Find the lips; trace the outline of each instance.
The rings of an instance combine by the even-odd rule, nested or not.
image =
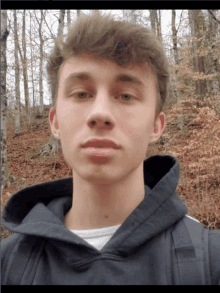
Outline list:
[[[101,148],[111,148],[118,149],[120,148],[119,145],[117,145],[114,141],[107,139],[101,139],[103,140],[97,139],[91,139],[87,141],[81,146],[84,148],[90,147]]]

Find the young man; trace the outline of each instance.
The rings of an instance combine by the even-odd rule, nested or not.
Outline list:
[[[220,284],[220,231],[209,231],[209,266],[205,267],[208,277],[196,282],[196,271],[180,274],[173,246],[172,229],[186,217],[187,209],[177,196],[175,192],[179,176],[179,165],[177,160],[170,156],[155,156],[146,160],[148,145],[157,141],[165,129],[165,116],[162,110],[167,94],[167,86],[169,77],[167,63],[163,50],[149,30],[132,23],[115,21],[110,17],[93,14],[78,19],[70,32],[66,41],[57,40],[47,68],[55,106],[49,112],[49,121],[53,135],[61,142],[62,150],[65,159],[73,171],[73,178],[55,181],[27,188],[14,195],[7,203],[3,216],[5,226],[16,234],[2,242],[2,281],[4,285],[13,283],[39,285],[135,285],[189,284]],[[194,246],[185,246],[185,230],[180,230],[180,235],[183,240],[180,244],[188,254],[194,251]],[[201,226],[194,219],[190,219],[192,226]],[[200,254],[198,258],[203,266]],[[13,255],[6,260],[8,254]],[[191,254],[188,261],[192,262]]]

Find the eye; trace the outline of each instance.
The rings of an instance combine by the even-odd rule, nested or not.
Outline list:
[[[90,94],[87,92],[78,92],[71,94],[71,96],[75,96],[77,98],[82,99],[80,100],[88,98],[89,96],[92,97],[92,94]],[[122,100],[126,101],[130,101],[130,100],[134,99],[134,96],[126,93],[127,94],[120,94],[119,96],[123,97],[122,98]]]
[[[128,101],[129,99],[129,101],[133,98],[134,99],[133,95],[127,94],[122,94],[119,96],[124,97],[125,97],[125,100]]]
[[[73,96],[75,96],[80,99],[83,99],[88,97],[88,95],[92,96],[92,95],[86,92],[76,92],[78,93],[74,93]]]

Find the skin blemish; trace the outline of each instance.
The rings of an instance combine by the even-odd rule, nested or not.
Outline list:
[[[107,215],[103,216],[107,219],[109,216]]]

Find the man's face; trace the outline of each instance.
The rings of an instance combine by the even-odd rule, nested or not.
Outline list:
[[[63,154],[65,159],[74,172],[83,179],[96,184],[110,184],[115,183],[125,178],[142,164],[146,157],[147,148],[149,144],[158,140],[165,127],[164,115],[162,112],[154,125],[156,101],[156,84],[154,76],[150,73],[150,69],[147,74],[143,67],[136,65],[132,68],[128,67],[124,68],[109,60],[96,57],[90,53],[81,54],[69,59],[61,69],[58,90],[56,114],[53,109],[50,110],[49,119],[53,135],[61,141]],[[120,145],[120,149],[116,150],[113,155],[100,158],[89,153],[85,152],[85,148],[81,148],[83,143],[90,138],[111,139]]]

